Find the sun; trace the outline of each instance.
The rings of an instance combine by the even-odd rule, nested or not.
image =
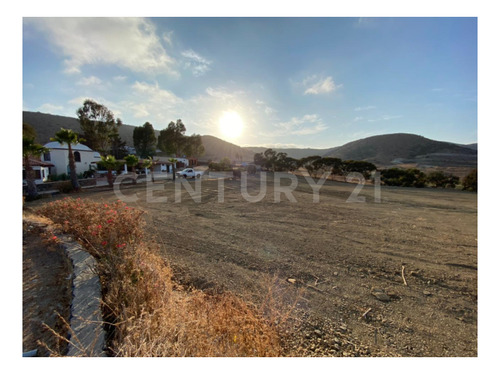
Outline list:
[[[219,130],[224,137],[232,139],[238,138],[242,133],[244,126],[243,120],[237,112],[231,111],[227,111],[222,114],[219,120]]]

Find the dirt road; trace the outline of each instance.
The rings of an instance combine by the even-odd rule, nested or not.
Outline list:
[[[262,191],[258,175],[249,179],[246,199],[242,194],[240,180],[201,180],[199,202],[194,201],[184,187],[176,203],[174,182],[155,182],[156,191],[147,190],[144,185],[121,188],[125,200],[135,197],[138,201],[128,204],[146,209],[152,233],[164,243],[165,253],[181,280],[198,287],[230,290],[259,305],[272,302],[283,311],[293,307],[290,323],[281,325],[289,354],[319,356],[477,356],[477,194],[453,190],[382,187],[378,196],[373,186],[364,186],[357,197],[365,198],[365,202],[347,202],[357,185],[328,181],[319,190],[319,202],[314,203],[313,189],[303,177],[290,195],[279,194],[280,202],[276,202],[273,175],[268,173],[266,192],[258,202],[248,202]],[[99,200],[117,200],[114,191],[84,192],[81,196]],[[282,178],[281,185],[288,186],[292,182]],[[189,184],[194,190],[196,181]],[[288,201],[291,195],[297,202]]]

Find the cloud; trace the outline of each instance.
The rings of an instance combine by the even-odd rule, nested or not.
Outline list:
[[[191,49],[181,52],[184,59],[184,68],[191,70],[194,76],[203,76],[206,72],[210,70],[210,66],[212,62],[206,59]]]
[[[376,106],[370,105],[362,107],[357,107],[353,110],[358,111],[364,111],[369,110],[376,109]]]
[[[300,118],[294,117],[290,120],[285,122],[281,122],[275,125],[278,131],[272,132],[272,136],[281,135],[310,135],[318,133],[323,131],[328,128],[316,114],[308,114]]]
[[[120,75],[119,76],[115,76],[114,75],[113,80],[117,82],[122,82],[126,80],[128,78],[125,76]]]
[[[205,92],[209,97],[224,101],[227,101],[235,99],[236,97],[241,95],[244,94],[244,91],[240,90],[229,92],[227,89],[220,87],[217,88],[209,87],[205,90]]]
[[[261,100],[256,100],[255,104],[256,103],[259,107],[260,106],[264,108],[264,112],[266,115],[270,115],[276,112],[277,111],[273,108],[269,106],[267,106],[265,102]]]
[[[304,95],[308,95],[313,94],[311,95],[325,94],[333,91],[341,86],[335,84],[331,76],[328,77],[317,80],[316,78],[314,83],[310,82],[311,78],[307,78],[303,83],[308,86],[304,92]]]
[[[145,117],[154,112],[156,118],[164,119],[169,117],[164,117],[171,112],[175,112],[175,108],[184,103],[183,99],[177,96],[172,92],[159,87],[158,83],[152,84],[137,81],[132,86],[132,90],[135,96],[133,102],[129,103],[129,107],[134,110],[134,117],[139,118]]]
[[[100,79],[94,76],[91,76],[87,78],[82,78],[78,81],[76,83],[77,85],[86,86],[93,86],[101,84],[102,82]]]
[[[147,72],[177,74],[174,68],[174,59],[168,55],[161,43],[161,39],[156,34],[156,29],[150,21],[140,18],[75,18],[63,17],[61,18],[26,18],[25,23],[34,27],[45,35],[56,51],[64,56],[65,72],[71,74],[80,73],[83,66],[100,64],[107,65],[113,64],[137,72]]]
[[[374,119],[368,119],[368,122],[372,122],[385,121],[400,118],[404,117],[401,115],[382,115],[384,116]]]

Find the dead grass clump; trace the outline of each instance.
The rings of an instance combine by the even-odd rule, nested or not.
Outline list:
[[[39,212],[62,226],[63,230],[75,236],[98,259],[98,269],[103,289],[103,300],[105,319],[111,325],[109,349],[115,356],[202,356],[206,357],[225,356],[278,356],[281,352],[278,334],[270,322],[263,319],[256,309],[229,293],[210,295],[197,290],[187,291],[173,281],[171,268],[160,255],[159,246],[155,243],[144,240],[145,224],[142,211],[128,207],[120,201],[112,204],[99,203],[77,199],[65,199],[50,203],[41,208]]]

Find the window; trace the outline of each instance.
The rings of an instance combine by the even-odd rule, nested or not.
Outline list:
[[[80,152],[76,151],[75,153],[74,151],[74,161],[77,162],[81,162],[81,157]]]
[[[43,158],[44,156],[44,161],[51,161],[51,157],[50,152],[46,152],[48,153],[44,153]]]

